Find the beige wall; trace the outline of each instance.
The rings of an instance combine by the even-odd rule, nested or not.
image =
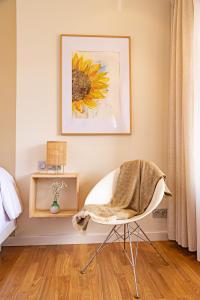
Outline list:
[[[13,175],[15,170],[15,113],[16,91],[16,5],[15,0],[0,0],[0,58],[0,165],[9,170]]]
[[[70,219],[28,219],[29,174],[36,171],[38,160],[44,159],[46,140],[68,140],[68,163],[66,171],[80,171],[80,194],[82,201],[90,189],[101,177],[124,161],[138,158],[153,160],[165,171],[167,167],[167,107],[168,95],[170,20],[170,1],[164,0],[123,0],[121,10],[118,10],[118,0],[104,0],[100,1],[88,0],[61,0],[57,1],[42,0],[17,0],[17,34],[18,38],[17,57],[18,70],[17,75],[17,114],[16,169],[16,174],[25,206],[25,212],[18,222],[19,226],[16,236],[22,238],[29,235],[47,237],[52,235],[56,237],[60,235],[69,242],[77,241],[77,234],[72,228]],[[132,52],[133,124],[133,132],[131,136],[77,136],[63,137],[58,135],[59,111],[59,38],[60,33],[118,35],[130,35],[132,40]],[[145,229],[151,233],[166,231],[166,220],[148,218],[144,223]],[[89,228],[85,241],[91,236],[95,239],[102,236],[105,231],[105,227],[94,225]]]

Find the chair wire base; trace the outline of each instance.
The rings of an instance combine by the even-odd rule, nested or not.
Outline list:
[[[168,264],[167,262],[156,247],[151,241],[136,221],[135,223],[134,221],[135,227],[134,229],[130,224],[124,224],[123,226],[124,228],[123,233],[118,232],[122,225],[115,225],[111,230],[104,241],[99,245],[95,251],[86,264],[79,273],[84,274],[89,266],[97,255],[101,253],[104,248],[108,243],[109,240],[111,244],[112,243],[115,242],[121,239],[123,242],[123,248],[120,242],[120,245],[128,260],[132,268],[133,273],[134,277],[135,291],[135,298],[140,298],[139,294],[137,278],[136,265],[138,253],[138,245],[139,239],[140,239],[149,243],[160,257],[167,266]],[[135,250],[133,253],[133,250],[131,238],[132,235],[136,236],[135,246]],[[128,254],[126,248],[126,239],[129,242],[130,256]],[[111,242],[110,240],[114,237],[114,238]],[[143,234],[143,236],[140,235]]]

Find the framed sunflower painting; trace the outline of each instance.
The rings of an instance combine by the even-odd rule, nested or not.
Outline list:
[[[130,37],[124,36],[96,36],[64,35],[61,35],[61,77],[62,125],[62,135],[68,135],[83,134],[87,135],[92,134],[131,134],[131,98],[130,75]]]

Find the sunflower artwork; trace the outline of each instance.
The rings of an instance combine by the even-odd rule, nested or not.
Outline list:
[[[61,83],[61,135],[67,135],[126,134],[130,134],[131,130],[131,104],[130,71],[130,37],[124,36],[100,36],[61,34],[61,47]]]
[[[110,80],[108,72],[106,70],[106,66],[100,61],[96,62],[95,60],[88,57],[87,53],[82,53],[74,52],[72,58],[72,110],[74,118],[88,118],[97,114],[101,106],[101,102],[105,101],[109,93],[109,84]]]

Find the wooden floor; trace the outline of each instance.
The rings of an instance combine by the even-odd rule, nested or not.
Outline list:
[[[0,256],[0,300],[14,299],[21,300],[27,299],[42,300],[64,299],[71,300],[126,300],[133,299],[134,295],[134,289],[132,272],[125,256],[118,244],[112,244],[107,246],[94,262],[88,271],[86,275],[81,275],[79,271],[89,254],[95,249],[96,245],[76,245],[54,246],[14,247],[3,247]],[[177,299],[200,299],[200,263],[196,262],[196,256],[179,247],[173,242],[157,242],[156,244],[170,264],[168,266],[164,265],[162,261],[155,253],[150,246],[144,243],[140,243],[139,247],[138,266],[139,286],[141,295],[141,299],[168,299],[172,300]]]

